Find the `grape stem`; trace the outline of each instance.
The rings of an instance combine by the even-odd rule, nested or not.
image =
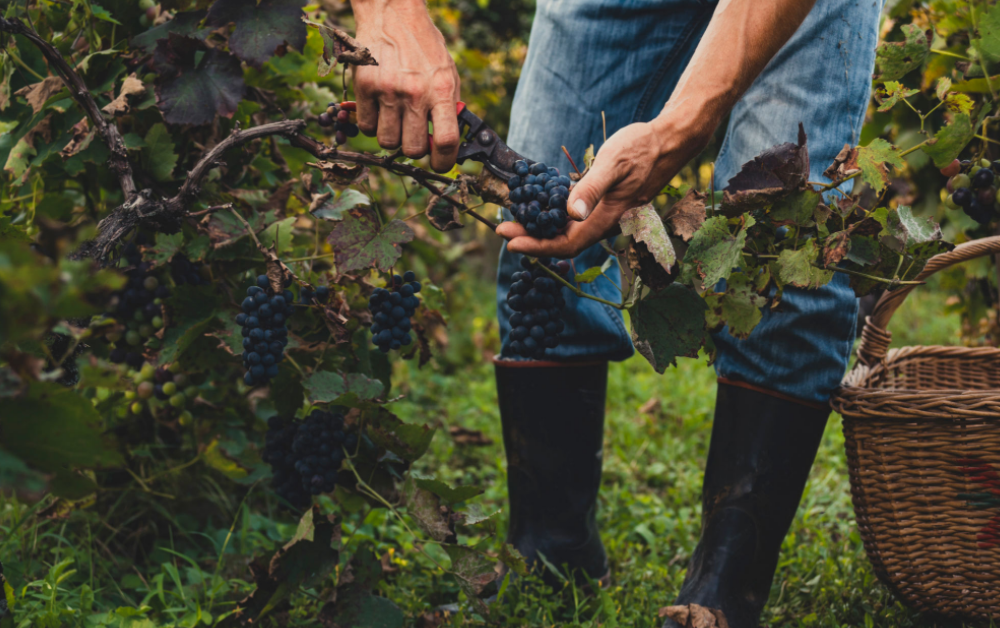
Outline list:
[[[620,310],[626,309],[623,304],[614,303],[604,299],[587,293],[578,287],[572,284],[562,277],[557,273],[546,266],[539,263],[537,259],[533,259],[532,263],[537,265],[556,280],[572,291],[576,296],[593,300]]]
[[[832,271],[871,280],[889,285],[893,287],[903,285],[923,285],[927,282],[919,281],[906,281],[895,279],[888,279],[836,266],[831,267],[815,263],[812,266],[819,269]],[[750,257],[754,257],[758,259],[778,259],[779,255],[759,254],[743,250],[742,254]]]

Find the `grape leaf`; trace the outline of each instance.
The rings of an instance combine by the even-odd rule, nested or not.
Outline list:
[[[51,472],[70,466],[101,467],[114,466],[122,463],[121,454],[104,442],[101,435],[103,430],[102,419],[91,403],[80,403],[80,396],[74,391],[50,382],[33,382],[24,396],[5,400],[0,418],[0,430],[5,448],[36,468]]]
[[[712,295],[706,297],[708,308],[706,312],[706,323],[709,328],[715,328],[725,323],[730,334],[738,339],[745,339],[761,320],[762,316],[761,308],[766,304],[766,299],[755,291],[750,279],[746,273],[733,273],[727,281],[727,288],[724,293]]]
[[[323,48],[322,59],[319,64],[318,71],[319,76],[325,76],[331,72],[337,63],[357,65],[379,65],[370,52],[370,51],[347,33],[331,24],[320,24],[303,18],[303,22],[320,33],[323,41]]]
[[[879,112],[886,112],[893,108],[898,102],[920,92],[916,89],[909,89],[902,85],[896,81],[888,81],[878,90],[876,98],[880,101]]]
[[[163,123],[155,123],[149,130],[144,139],[144,146],[141,153],[143,166],[153,179],[159,182],[169,181],[179,158],[175,150],[175,145],[169,132]]]
[[[787,142],[766,150],[749,162],[743,164],[739,173],[728,181],[720,208],[725,215],[732,216],[767,206],[791,190],[798,189],[805,185],[809,172],[809,159],[806,134],[803,126],[800,122],[798,129],[798,144]]]
[[[942,238],[941,227],[929,218],[921,218],[914,216],[910,207],[906,206],[900,206],[894,211],[887,213],[885,229],[886,234],[881,236],[880,241],[893,251],[900,252],[913,246]]]
[[[343,219],[343,212],[357,207],[370,205],[370,198],[365,194],[352,188],[347,188],[333,201],[328,201],[323,203],[316,209],[312,211],[312,215],[318,218],[330,221],[338,221]]]
[[[253,0],[216,0],[210,7],[206,21],[209,26],[221,27],[231,22],[236,25],[229,39],[229,48],[236,56],[256,67],[260,67],[273,56],[279,48],[286,45],[301,51],[306,44],[306,27],[302,20],[304,0],[264,0],[260,2]]]
[[[860,235],[851,235],[850,240],[850,245],[844,259],[859,265],[860,266],[872,266],[878,263],[880,259],[880,248],[878,243],[873,237]]]
[[[374,267],[386,272],[390,271],[402,253],[401,244],[409,242],[414,238],[414,233],[406,223],[399,220],[393,220],[383,227],[373,209],[369,207],[356,207],[344,214],[344,219],[336,223],[328,237],[328,241],[335,253],[335,261],[339,272],[346,272]]]
[[[610,268],[616,259],[614,256],[609,256],[600,267],[593,266],[581,273],[576,274],[573,278],[574,281],[579,284],[584,284],[593,282]]]
[[[929,53],[930,43],[924,31],[914,24],[906,24],[901,28],[906,40],[902,42],[884,42],[876,48],[876,59],[879,72],[876,77],[880,80],[896,80],[920,66]]]
[[[866,145],[858,147],[857,163],[862,172],[863,179],[879,194],[889,182],[889,171],[886,164],[900,169],[904,163],[897,149],[884,139],[878,138]]]
[[[184,242],[184,235],[181,231],[175,234],[166,234],[161,232],[156,234],[155,245],[149,246],[143,248],[144,259],[153,263],[154,266],[167,263],[182,249]]]
[[[676,365],[676,357],[696,357],[706,338],[704,314],[708,306],[701,296],[685,286],[675,283],[664,289],[638,301],[629,311],[632,327],[632,339],[637,350],[646,358],[656,371],[662,374],[668,365]]]
[[[317,371],[303,381],[303,386],[308,393],[310,400],[320,403],[332,402],[343,395],[349,393],[353,393],[361,400],[369,400],[377,398],[382,394],[384,386],[380,381],[371,379],[360,373],[352,373],[344,374],[328,371]]]
[[[974,106],[974,102],[970,97],[965,94],[957,93],[953,93],[948,95],[945,102],[948,110],[955,113],[970,114]]]
[[[746,230],[741,228],[735,236],[730,233],[727,218],[723,216],[716,216],[705,221],[701,229],[696,232],[685,255],[680,280],[684,283],[692,286],[700,292],[715,285],[720,280],[726,278],[741,261],[741,253],[745,243]]]
[[[423,477],[416,474],[416,472],[411,472],[411,476],[419,487],[434,494],[443,500],[446,504],[450,505],[461,502],[467,501],[483,493],[484,489],[468,485],[453,487],[446,483],[431,477]]]
[[[776,201],[769,214],[771,219],[776,225],[783,226],[793,225],[800,226],[811,226],[814,221],[814,215],[818,206],[823,203],[822,195],[810,188],[792,194]]]
[[[693,236],[702,225],[706,218],[705,194],[692,187],[684,196],[670,207],[664,217],[665,222],[670,225],[672,233],[686,241],[690,241]]]
[[[14,64],[9,54],[4,51],[0,51],[0,112],[4,111],[10,104],[11,88],[11,80],[14,74]],[[0,133],[5,132],[10,129],[3,129]],[[4,124],[0,122],[0,130]]]
[[[34,83],[24,87],[16,91],[15,95],[23,97],[31,107],[34,113],[39,113],[44,108],[45,104],[50,98],[64,89],[66,84],[59,77],[49,76],[39,82]]]
[[[399,487],[399,492],[408,514],[426,534],[436,541],[443,542],[449,539],[453,540],[455,535],[451,528],[446,509],[442,509],[439,496],[421,485],[411,473]]]
[[[198,125],[208,124],[218,115],[232,117],[246,90],[240,61],[236,56],[216,49],[209,49],[199,40],[170,33],[168,37],[157,42],[154,60],[167,76],[157,87],[157,105],[168,123]]]
[[[627,210],[621,217],[620,226],[623,234],[632,237],[635,241],[645,243],[656,262],[669,274],[676,262],[676,253],[667,233],[663,222],[651,204]]]
[[[375,444],[410,462],[417,460],[427,451],[436,430],[428,425],[405,423],[391,412],[382,406],[369,404],[364,413],[364,417],[369,423],[368,435]]]
[[[475,548],[461,545],[445,544],[444,548],[451,560],[451,567],[450,572],[456,576],[459,586],[465,593],[469,601],[475,603],[476,607],[485,610],[485,604],[479,596],[487,586],[497,579],[498,574],[495,570],[496,560]]]
[[[819,253],[815,240],[811,239],[803,243],[797,250],[791,249],[782,250],[778,257],[777,263],[779,278],[782,283],[804,288],[815,288],[826,284],[832,279],[834,271],[818,268],[814,265]]]
[[[974,134],[974,128],[970,116],[963,113],[957,113],[952,116],[950,123],[938,130],[934,137],[934,143],[922,146],[922,151],[932,159],[936,167],[943,168],[953,161],[973,138]],[[984,110],[980,115],[986,115]]]
[[[204,40],[210,33],[211,29],[199,26],[206,15],[206,11],[201,10],[177,13],[173,19],[133,37],[129,42],[133,47],[140,48],[147,54],[153,53],[159,40],[168,38],[171,33],[200,40]]]
[[[1000,5],[995,4],[980,15],[978,21],[978,29],[980,38],[971,41],[976,50],[981,51],[984,57],[989,61],[995,62],[1000,60]]]

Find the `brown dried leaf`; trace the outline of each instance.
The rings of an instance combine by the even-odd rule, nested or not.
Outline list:
[[[675,203],[668,211],[664,218],[671,228],[673,234],[680,237],[685,241],[689,241],[694,234],[706,219],[706,209],[705,200],[708,196],[692,187],[685,196]]]
[[[845,144],[832,163],[823,173],[825,176],[835,182],[842,181],[848,177],[860,171],[857,160],[858,154],[857,148],[849,144]]]
[[[631,238],[626,253],[626,260],[630,269],[639,275],[645,285],[655,291],[661,290],[672,284],[677,276],[681,265],[675,265],[672,272],[668,272],[657,261],[644,242],[638,242]]]
[[[739,173],[728,181],[720,208],[722,213],[727,216],[735,216],[750,210],[766,207],[789,192],[803,187],[806,183],[809,171],[809,160],[806,136],[803,125],[799,123],[798,144],[784,143],[766,150],[749,162],[743,164]]]
[[[15,95],[24,97],[32,108],[35,114],[39,113],[43,108],[46,101],[61,90],[65,85],[59,77],[48,76],[40,82],[26,86],[18,90]]]
[[[484,201],[498,205],[504,206],[509,204],[509,190],[506,183],[501,179],[488,170],[484,168],[480,174],[478,182],[478,187],[480,191],[480,196]]]
[[[850,228],[833,234],[828,237],[821,252],[824,265],[828,267],[835,265],[841,261],[847,254],[850,248]]]
[[[424,213],[431,225],[440,231],[444,232],[459,229],[464,227],[460,220],[461,214],[455,205],[443,199],[442,195],[431,195]],[[458,185],[451,185],[443,191],[443,195],[453,198],[456,193],[466,198],[454,199],[467,205],[467,194],[462,191]]]
[[[487,446],[493,444],[493,440],[484,434],[479,430],[473,430],[460,426],[450,426],[449,432],[454,442],[459,445],[482,446]]]
[[[308,163],[307,165],[320,169],[323,173],[323,180],[338,186],[345,187],[353,185],[368,179],[369,169],[361,164],[347,164],[336,162],[322,161],[317,163]]]
[[[658,612],[659,618],[668,618],[676,622],[685,628],[730,628],[724,614],[721,610],[707,608],[697,604],[662,607]]]
[[[310,21],[303,17],[303,21],[310,27],[318,29],[323,37],[324,43],[323,57],[326,63],[330,64],[333,59],[342,64],[367,65],[379,65],[369,50],[346,32],[331,24],[321,24]]]
[[[68,159],[88,147],[96,135],[96,131],[90,128],[89,119],[85,117],[72,127],[72,132],[73,136],[69,143],[60,151],[60,156],[64,159]]]
[[[129,109],[128,97],[134,95],[143,94],[147,91],[144,84],[134,73],[126,77],[120,89],[118,97],[112,101],[102,109],[104,113],[115,116],[127,113]]]

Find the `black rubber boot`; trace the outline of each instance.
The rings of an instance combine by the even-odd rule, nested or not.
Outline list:
[[[540,555],[566,576],[568,570],[583,584],[589,578],[605,581],[609,574],[607,557],[596,522],[596,504],[601,477],[603,429],[607,379],[607,363],[575,363],[527,362],[495,360],[496,379],[505,450],[507,455],[510,526],[507,539],[552,586],[560,583],[540,559]]]
[[[703,488],[703,510],[701,538],[691,559],[684,584],[675,605],[695,604],[723,612],[730,628],[756,628],[769,594],[783,540],[794,518],[829,415],[829,408],[809,405],[720,381]],[[677,623],[667,620],[663,628],[677,628]]]

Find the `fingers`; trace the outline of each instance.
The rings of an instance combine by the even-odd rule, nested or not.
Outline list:
[[[403,117],[402,130],[402,151],[405,156],[415,159],[419,159],[427,154],[429,146],[428,137],[427,111],[417,106],[408,106]]]
[[[594,163],[590,171],[571,189],[567,203],[567,212],[572,219],[581,221],[586,219],[609,190],[618,180],[616,169],[611,164],[613,160],[602,160],[598,158]]]
[[[604,205],[599,205],[587,220],[569,224],[564,232],[551,239],[543,240],[530,237],[522,226],[514,222],[503,222],[496,230],[497,234],[508,239],[508,251],[533,256],[547,256],[565,259],[572,258],[610,234],[615,228],[619,214]]]
[[[432,110],[431,114],[434,130],[433,146],[431,148],[431,165],[434,170],[440,173],[449,171],[455,163],[460,142],[460,134],[456,112],[455,103],[449,101],[437,104]]]
[[[514,221],[506,221],[499,224],[496,230],[496,234],[508,240],[528,235],[526,229],[518,223]]]
[[[377,130],[377,140],[380,146],[386,149],[393,150],[400,147],[402,138],[401,133],[403,118],[403,113],[398,104],[388,103],[383,99],[379,106],[379,110]]]
[[[378,127],[379,107],[376,93],[371,87],[371,81],[363,71],[370,72],[367,68],[361,66],[355,68],[355,88],[357,107],[357,114],[358,126],[361,132],[368,136],[375,136]]]

